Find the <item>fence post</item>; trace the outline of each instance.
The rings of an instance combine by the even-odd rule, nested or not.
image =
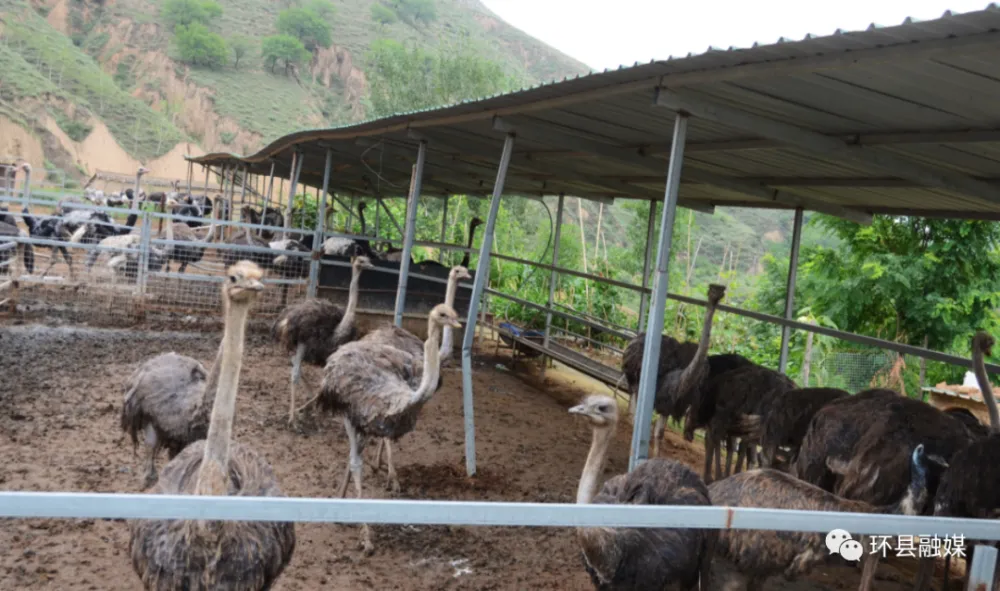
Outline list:
[[[795,211],[792,242],[786,288],[785,309],[784,314],[787,321],[794,318],[794,300],[796,279],[803,221],[803,209],[799,206]],[[791,329],[785,325],[782,329],[781,344],[779,358],[779,372],[786,373],[791,333]]]
[[[968,572],[968,585],[965,591],[993,591],[992,589],[998,552],[996,548],[984,545],[975,545],[973,555]]]
[[[403,315],[405,310],[405,303],[412,248],[415,231],[415,220],[420,196],[423,173],[426,157],[427,142],[423,140],[419,143],[416,165],[414,165],[410,183],[405,224],[404,241],[400,262],[400,270],[394,314],[394,325],[401,327]]]
[[[151,233],[152,224],[149,211],[142,211],[140,215],[142,219],[141,224],[137,276],[137,280],[139,304],[138,309],[140,317],[144,316],[148,274],[149,258],[151,243]]]
[[[325,235],[325,213],[332,163],[333,153],[332,149],[327,149],[324,170],[323,182],[317,209],[318,218],[314,236],[313,247],[310,264],[309,279],[307,289],[307,297],[313,298],[317,296],[321,259],[323,252],[323,243]]]
[[[552,262],[553,269],[550,272],[549,291],[546,314],[546,323],[545,327],[543,347],[548,350],[550,342],[550,336],[552,317],[552,310],[556,289],[558,260],[565,195],[561,191],[558,200],[554,234]],[[550,358],[546,355],[543,359],[541,371],[543,380]]]

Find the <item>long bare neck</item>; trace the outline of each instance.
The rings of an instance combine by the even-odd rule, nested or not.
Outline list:
[[[440,326],[433,322],[429,322],[427,339],[424,345],[423,373],[421,381],[413,395],[413,402],[425,402],[434,392],[438,383],[440,368],[439,346]]]
[[[361,231],[362,235],[366,234],[366,224],[364,214],[364,208],[359,206],[359,216],[361,227]]]
[[[708,349],[710,345],[712,324],[716,303],[709,299],[706,309],[702,332],[697,349],[693,358],[685,368],[681,375],[679,388],[682,392],[686,392],[691,385],[692,380],[695,380],[700,371],[706,369]]]
[[[230,303],[228,307],[225,327],[222,344],[221,369],[219,373],[219,384],[213,408],[201,466],[199,471],[196,494],[221,496],[228,493],[228,467],[237,393],[243,354],[245,328],[249,305],[244,303]]]
[[[467,242],[467,249],[471,249],[474,241],[474,236],[475,230],[477,226],[470,222],[468,239]],[[471,253],[467,250],[460,264],[462,266],[468,268]]]
[[[978,344],[974,344],[973,349],[973,361],[974,371],[985,403],[990,417],[990,428],[992,432],[996,433],[1000,432],[1000,417],[990,381],[986,371],[983,352],[981,348]]]
[[[132,209],[137,211],[139,204],[139,198],[140,184],[141,174],[137,173],[136,177],[133,191],[134,191],[132,203]]]
[[[453,345],[453,328],[450,326],[444,326],[439,354],[442,361],[451,356]],[[457,289],[458,279],[456,275],[450,275],[446,290],[446,295],[445,302],[448,306],[453,307]]]
[[[31,193],[30,186],[30,172],[26,171],[23,186],[22,197],[22,201],[23,207],[27,207],[29,202]]]
[[[578,487],[576,503],[581,504],[589,504],[596,495],[599,484],[599,480],[605,465],[608,451],[614,432],[614,426],[594,427],[591,445]]]
[[[352,278],[349,287],[349,292],[347,304],[343,315],[334,332],[334,339],[339,341],[345,337],[350,330],[354,323],[359,296],[359,281],[361,274],[361,268],[352,268]]]

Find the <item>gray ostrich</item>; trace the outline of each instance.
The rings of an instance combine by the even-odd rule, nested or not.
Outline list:
[[[578,528],[576,534],[580,544],[586,568],[596,589],[611,591],[634,591],[672,588],[677,585],[683,590],[709,589],[709,571],[717,533],[711,530],[651,528],[599,528]],[[631,472],[610,478],[599,490],[599,482],[618,419],[617,402],[610,397],[603,395],[591,395],[568,412],[584,416],[593,427],[592,442],[580,480],[577,493],[577,503],[702,506],[710,505],[708,490],[697,474],[679,462],[657,458],[645,461]]]
[[[234,591],[269,590],[290,561],[295,547],[294,524],[290,522],[175,520],[131,520],[129,524],[130,537],[129,548],[134,570],[147,590]],[[251,448],[231,441],[248,312],[262,288],[260,268],[249,262],[240,262],[228,269],[229,281],[223,284],[222,294],[225,311],[225,327],[221,350],[221,369],[206,440],[194,442],[168,463],[153,494],[229,496],[283,496],[269,463]]]
[[[363,256],[357,256],[352,263],[352,274],[346,307],[342,308],[325,299],[311,298],[285,308],[279,315],[272,328],[272,337],[291,355],[292,369],[290,385],[289,416],[289,425],[294,425],[298,411],[295,406],[296,388],[301,379],[301,366],[303,362],[320,367],[324,366],[328,357],[344,344],[356,340],[358,336],[355,319],[359,295],[359,281],[363,270],[374,268],[370,260]]]
[[[440,304],[431,310],[428,320],[428,337],[424,344],[422,359],[411,353],[384,343],[361,340],[346,344],[331,356],[327,364],[318,402],[320,407],[342,417],[350,442],[350,460],[339,495],[345,496],[348,476],[353,476],[357,497],[362,498],[362,453],[368,440],[374,438],[397,440],[414,429],[421,409],[434,393],[439,375],[439,344],[441,328],[445,326],[460,327],[456,311],[446,304]],[[373,552],[370,527],[364,524],[362,545],[366,553]]]
[[[211,371],[206,370],[203,364],[193,358],[172,352],[161,354],[146,360],[128,379],[120,420],[121,427],[130,437],[134,446],[138,445],[141,433],[148,451],[144,481],[144,489],[157,481],[156,457],[161,449],[166,449],[171,460],[192,442],[205,438],[208,431],[210,414],[221,369],[224,343],[220,343]],[[250,267],[246,260],[231,267],[223,286],[238,285],[252,286],[257,279],[250,273],[260,271],[257,266]]]
[[[919,444],[910,452],[909,479],[905,494],[894,503],[881,506],[841,498],[816,486],[803,482],[786,473],[771,469],[753,470],[733,475],[708,486],[711,503],[718,506],[840,512],[920,514],[928,499],[927,481],[928,467],[923,444]],[[714,574],[720,590],[731,591],[742,587],[750,591],[759,591],[768,578],[779,575],[791,580],[832,559],[826,547],[824,534],[812,532],[768,531],[727,529],[720,531],[715,557],[719,569]]]

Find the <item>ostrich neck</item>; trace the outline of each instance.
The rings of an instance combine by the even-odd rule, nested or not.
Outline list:
[[[196,494],[221,496],[228,493],[228,471],[230,448],[239,378],[242,363],[245,328],[249,307],[246,303],[235,304],[229,303],[221,351],[221,368],[219,372],[219,385],[214,403],[201,466],[196,487]]]
[[[695,379],[695,375],[699,369],[703,369],[706,362],[707,353],[709,348],[711,338],[712,321],[717,303],[710,300],[707,305],[705,315],[701,336],[694,356],[682,373],[680,379],[679,389],[681,393],[685,393],[690,386],[691,380]]]
[[[973,365],[975,374],[985,403],[990,417],[990,430],[995,433],[1000,433],[1000,417],[990,381],[985,366],[983,352],[978,345],[974,345],[973,350]]]
[[[364,235],[366,232],[366,224],[364,214],[364,208],[359,208],[359,216],[361,227],[361,233]]]
[[[581,504],[588,504],[592,501],[598,490],[599,480],[604,468],[610,443],[614,432],[614,427],[606,427],[593,428],[592,442],[578,487],[576,503]]]
[[[132,201],[132,210],[139,210],[139,195],[141,174],[137,174],[134,187],[134,193]]]
[[[440,326],[431,321],[428,327],[428,337],[424,345],[423,375],[421,381],[412,397],[413,403],[422,403],[429,399],[434,392],[436,388],[439,377],[440,363],[439,350]]]
[[[467,241],[467,249],[471,249],[473,244],[476,227],[474,224],[470,223],[468,240]],[[471,253],[467,250],[460,264],[465,267],[468,268]]]
[[[361,273],[361,269],[357,268],[352,269],[352,278],[349,287],[349,294],[347,304],[343,315],[334,332],[334,339],[338,342],[344,338],[353,325],[357,307],[359,295],[359,280]]]
[[[439,354],[441,359],[447,359],[451,354],[453,346],[453,328],[450,326],[445,326],[443,329],[441,344]],[[457,284],[458,280],[457,276],[453,275],[449,277],[449,279],[446,290],[446,295],[445,302],[448,306],[453,307],[457,289]]]
[[[24,186],[22,193],[22,201],[23,207],[28,207],[28,203],[30,199],[31,192],[30,185],[30,172],[26,171],[25,173]]]

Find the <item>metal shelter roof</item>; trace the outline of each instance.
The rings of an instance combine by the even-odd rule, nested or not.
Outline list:
[[[874,212],[1000,219],[1000,62],[1000,9],[992,3],[983,10],[881,27],[743,48],[711,49],[703,53],[598,73],[450,106],[402,114],[343,127],[302,131],[282,137],[251,156],[216,153],[190,159],[203,164],[247,163],[252,173],[268,174],[273,159],[277,175],[288,176],[294,148],[305,156],[300,182],[320,186],[326,148],[334,151],[331,191],[405,195],[419,139],[429,141],[423,195],[486,194],[492,189],[505,131],[516,132],[515,150],[505,186],[507,193],[534,196],[560,193],[594,199],[619,197],[662,200],[675,110],[690,114],[679,204],[700,209],[715,206],[805,208],[859,220]]]

